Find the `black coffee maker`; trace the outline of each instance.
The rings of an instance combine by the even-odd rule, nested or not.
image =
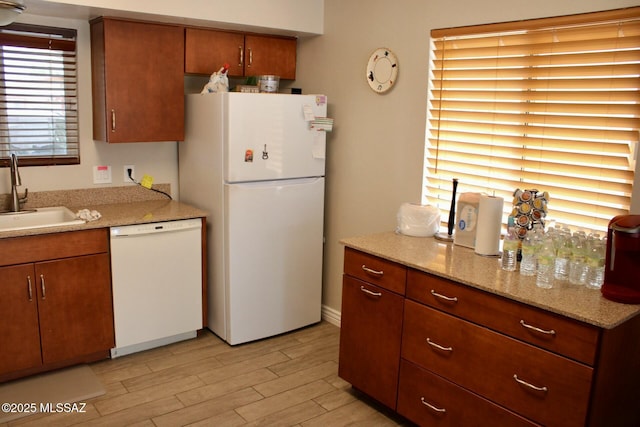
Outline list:
[[[606,260],[603,285],[601,291],[605,298],[618,302],[632,304],[640,304],[640,215],[621,215],[613,218],[609,223],[608,230]]]

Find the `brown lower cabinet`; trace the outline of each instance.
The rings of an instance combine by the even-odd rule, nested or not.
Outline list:
[[[348,382],[357,385],[359,389],[388,406],[394,409],[397,396],[397,384],[400,356],[400,342],[402,323],[403,297],[376,286],[347,276],[343,285],[343,305],[342,309],[339,366],[339,375]],[[376,313],[372,317],[369,313]]]
[[[339,368],[339,375],[355,387],[418,425],[429,426],[638,426],[640,422],[637,400],[640,395],[640,315],[612,329],[603,329],[426,273],[347,247],[345,253]]]
[[[426,425],[455,427],[464,426],[509,427],[534,426],[538,425],[479,396],[423,368],[403,359],[401,362],[399,391],[397,411],[417,423]]]
[[[85,361],[89,361],[107,357],[109,349],[114,346],[114,338],[110,264],[107,229],[102,229],[0,240],[0,251],[6,255],[0,263],[0,345],[0,381]]]

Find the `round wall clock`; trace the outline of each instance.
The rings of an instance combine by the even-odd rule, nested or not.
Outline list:
[[[371,55],[367,65],[366,75],[367,81],[372,90],[378,93],[383,93],[389,90],[395,84],[398,72],[398,62],[396,56],[389,49],[383,48],[377,48]]]

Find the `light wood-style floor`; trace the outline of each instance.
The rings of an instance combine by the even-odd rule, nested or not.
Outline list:
[[[7,426],[61,426],[76,425],[99,426],[337,426],[396,426],[408,424],[364,396],[338,377],[339,328],[324,321],[319,324],[273,338],[231,347],[208,331],[195,339],[115,359],[92,363],[92,368],[107,390],[105,395],[87,401],[86,414],[38,414],[11,422]]]

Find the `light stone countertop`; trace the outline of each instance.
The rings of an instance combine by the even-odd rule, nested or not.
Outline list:
[[[75,213],[82,209],[97,210],[101,215],[100,219],[76,225],[37,228],[0,232],[0,239],[25,236],[100,228],[176,220],[207,217],[208,213],[190,205],[166,198],[165,196],[136,187],[114,187],[114,188],[44,192],[29,195],[30,202],[25,209],[53,206],[64,206]],[[164,190],[169,191],[168,187],[159,186]]]
[[[611,329],[640,313],[640,305],[621,304],[605,299],[599,290],[594,290],[564,282],[556,281],[552,289],[543,289],[535,286],[535,277],[522,276],[517,272],[508,272],[501,269],[499,257],[484,257],[476,254],[472,249],[440,241],[432,237],[413,237],[390,232],[376,234],[347,238],[339,241],[346,246],[373,255],[393,261],[409,267],[455,281],[485,291],[533,306],[599,327]]]

